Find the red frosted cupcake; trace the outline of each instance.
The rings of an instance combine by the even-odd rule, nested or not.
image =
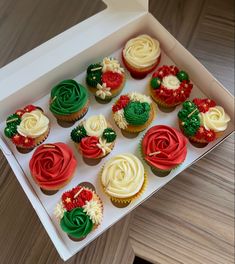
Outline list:
[[[102,158],[110,153],[114,147],[116,138],[116,132],[112,128],[110,124],[108,123],[103,115],[96,115],[90,117],[82,122],[75,128],[71,132],[71,138],[75,143],[79,151],[83,157],[83,159],[87,164],[92,165],[99,163]]]
[[[153,74],[149,85],[150,89],[150,93],[152,97],[157,103],[160,106],[164,108],[173,108],[187,100],[190,95],[193,85],[190,81],[188,74],[184,71],[178,69],[176,66],[173,65],[169,66],[165,65],[157,69]]]
[[[40,186],[41,190],[46,194],[53,194],[66,185],[70,181],[77,166],[77,162],[74,156],[71,148],[67,145],[63,143],[59,142],[58,143],[48,144],[44,144],[37,148],[32,157],[29,164],[31,174],[36,183]]]
[[[142,79],[146,77],[146,75],[153,71],[158,65],[160,61],[161,53],[160,45],[157,40],[152,38],[148,35],[140,35],[135,38],[130,39],[126,44],[122,52],[122,56],[123,62],[125,66],[131,74],[133,78],[138,79]]]
[[[164,125],[156,125],[149,129],[144,136],[141,143],[141,150],[143,158],[146,162],[151,168],[154,174],[158,176],[164,176],[169,175],[170,171],[174,169],[184,162],[187,154],[187,140],[182,133],[175,129],[171,127]]]

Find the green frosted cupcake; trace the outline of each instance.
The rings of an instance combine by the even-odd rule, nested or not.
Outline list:
[[[80,119],[87,113],[89,106],[89,98],[87,89],[83,86],[74,80],[64,80],[53,87],[51,91],[50,106],[50,110],[56,118],[58,120],[68,122],[74,122]]]
[[[62,195],[61,200],[57,205],[54,211],[55,216],[60,222],[60,226],[63,231],[74,241],[79,241],[83,239],[91,232],[95,229],[101,224],[103,216],[103,205],[101,200],[94,190],[93,190],[88,187],[94,188],[91,184],[87,183],[85,185],[81,184],[77,186],[71,190],[66,192]]]

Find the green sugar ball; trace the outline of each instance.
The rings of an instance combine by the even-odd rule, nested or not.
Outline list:
[[[184,71],[179,71],[176,76],[178,76],[176,77],[180,80],[179,81],[183,82],[181,81],[187,80],[188,82],[189,78],[188,74]]]
[[[160,87],[161,83],[161,79],[156,77],[157,78],[152,78],[151,81],[151,87],[154,89],[158,89]]]

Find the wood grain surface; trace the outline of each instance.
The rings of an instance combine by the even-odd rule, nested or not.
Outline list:
[[[232,136],[205,157],[186,170],[125,218],[114,226],[66,263],[97,264],[132,264],[136,255],[148,260],[153,263],[165,264],[186,263],[208,263],[225,264],[234,263],[234,137]],[[157,19],[214,74],[233,94],[234,91],[234,2],[230,0],[156,0],[150,2],[150,10]],[[71,0],[67,1],[59,0],[0,0],[0,67],[6,64],[52,37],[99,11],[105,8],[104,4],[97,0]],[[63,263],[16,179],[1,152],[0,155],[0,264],[26,264],[46,264]]]

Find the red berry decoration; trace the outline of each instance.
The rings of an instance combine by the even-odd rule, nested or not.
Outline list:
[[[14,113],[16,114],[20,117],[22,117],[22,115],[26,112],[24,110],[20,109],[19,109]]]
[[[11,138],[13,143],[16,145],[22,145],[24,138],[24,137],[18,134],[15,135]]]
[[[102,74],[102,83],[106,83],[106,86],[112,89],[118,88],[121,84],[123,80],[123,75],[119,73],[110,71],[108,71]]]
[[[34,105],[27,105],[24,109],[25,112],[30,112],[37,109]]]
[[[34,139],[29,137],[22,137],[22,145],[25,147],[33,147],[34,145]]]
[[[90,201],[92,199],[93,195],[91,191],[89,190],[83,189],[83,187],[79,186],[76,187],[69,191],[64,193],[62,196],[62,201],[64,206],[67,211],[71,211],[73,209],[77,207],[81,207],[85,205],[86,201]]]
[[[118,100],[115,105],[112,106],[112,111],[115,112],[116,112],[126,107],[129,102],[130,102],[130,98],[128,96],[124,95],[122,95]]]
[[[204,126],[200,126],[196,134],[195,135],[196,138],[199,139],[203,139],[205,135],[206,130]]]
[[[208,129],[205,134],[205,139],[209,142],[213,142],[211,141],[215,140],[216,136],[215,132],[211,130],[208,131]]]

